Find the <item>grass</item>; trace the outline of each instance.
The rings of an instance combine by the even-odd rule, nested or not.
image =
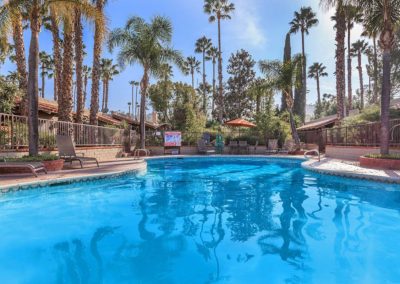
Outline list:
[[[369,154],[365,155],[366,158],[381,159],[387,159],[396,160],[400,160],[400,154],[384,154],[386,155],[378,154]]]
[[[33,162],[52,161],[57,160],[60,158],[56,155],[52,154],[40,154],[42,155],[32,156],[25,156],[17,158],[6,158],[7,161],[14,162]]]

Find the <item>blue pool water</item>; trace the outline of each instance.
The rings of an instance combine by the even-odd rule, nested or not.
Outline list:
[[[400,283],[400,186],[320,175],[300,169],[300,161],[292,160],[255,158],[175,158],[148,161],[148,172],[128,175],[117,178],[34,189],[2,194],[0,200],[0,283],[252,283]]]

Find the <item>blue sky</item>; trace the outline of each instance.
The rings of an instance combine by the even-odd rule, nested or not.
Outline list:
[[[236,6],[236,10],[232,16],[232,20],[222,22],[222,43],[225,69],[230,54],[242,48],[250,52],[256,61],[263,59],[282,59],[284,39],[294,12],[304,6],[311,6],[316,13],[319,20],[318,26],[310,30],[310,35],[306,37],[306,50],[309,65],[316,61],[324,63],[327,67],[329,77],[323,78],[321,84],[321,93],[335,93],[334,60],[335,46],[333,24],[330,18],[334,11],[327,11],[319,7],[319,0],[231,0]],[[157,15],[163,15],[170,19],[174,28],[173,47],[181,51],[185,57],[194,55],[194,43],[199,37],[204,36],[211,38],[217,44],[217,26],[208,22],[208,16],[203,13],[203,0],[109,0],[106,10],[108,21],[109,30],[123,26],[128,18],[135,15],[140,16],[148,20]],[[127,67],[110,85],[110,109],[115,110],[122,110],[127,111],[127,103],[130,99],[131,93],[131,88],[128,82],[132,80],[140,80],[142,73],[140,66],[136,65]],[[93,33],[93,25],[89,23],[85,29],[84,39],[88,54],[85,60],[85,64],[92,65]],[[50,53],[52,48],[51,35],[46,31],[42,31],[40,38],[40,49]],[[309,91],[307,102],[312,104],[316,99],[316,85],[313,79],[308,79],[308,87]],[[294,34],[292,38],[292,53],[297,53],[301,51],[301,41],[300,34]],[[190,83],[190,78],[175,70],[174,75],[174,80]],[[53,81],[49,80],[46,87],[46,97],[51,98]],[[355,67],[353,73],[353,89],[358,89],[358,76]],[[353,30],[353,42],[359,37],[362,27],[356,26]],[[116,58],[117,50],[111,55],[104,46],[103,58]],[[208,62],[207,67],[208,80],[211,80],[212,63]],[[15,68],[9,62],[2,69],[2,73]],[[26,44],[29,44],[29,33],[25,32]],[[201,80],[200,74],[196,79]],[[353,58],[353,67],[356,63]],[[200,55],[196,55],[200,61]]]

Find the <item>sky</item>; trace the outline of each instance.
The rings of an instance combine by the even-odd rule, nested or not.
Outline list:
[[[326,65],[329,76],[321,79],[321,93],[328,93],[335,94],[335,78],[333,74],[335,69],[335,33],[331,19],[333,12],[319,6],[319,0],[231,0],[236,7],[231,20],[222,21],[222,37],[223,63],[225,71],[230,54],[244,48],[250,53],[255,61],[270,59],[282,59],[285,36],[289,29],[289,23],[292,19],[295,11],[299,10],[302,6],[311,6],[320,21],[318,25],[310,29],[310,33],[305,39],[305,45],[308,62],[308,66],[315,62],[321,62]],[[173,36],[172,45],[175,49],[180,50],[185,57],[196,55],[201,62],[201,55],[193,53],[196,39],[205,36],[212,39],[217,46],[217,23],[209,23],[208,16],[203,11],[203,0],[109,0],[106,10],[109,31],[124,26],[129,17],[140,16],[148,21],[157,14],[168,17],[173,25]],[[131,100],[131,88],[129,81],[140,81],[142,74],[142,68],[138,65],[126,67],[110,84],[110,94],[109,109],[127,111],[128,107],[127,103]],[[87,23],[84,32],[84,42],[87,47],[86,65],[92,66],[93,37],[94,29],[93,23]],[[43,29],[40,35],[40,50],[52,53],[52,47],[51,34]],[[316,84],[314,79],[308,79],[308,90],[307,103],[311,104],[316,102]],[[301,34],[293,34],[291,38],[292,54],[301,52]],[[190,83],[191,79],[175,69],[173,80]],[[358,73],[355,67],[357,61],[353,58],[353,91],[358,88]],[[46,84],[46,97],[52,99],[53,82],[49,79]],[[356,41],[360,36],[362,28],[357,25],[352,31],[352,42]],[[103,58],[117,58],[118,48],[111,55],[104,44],[103,51]],[[212,76],[212,62],[207,62],[207,78],[211,84]],[[2,68],[1,72],[6,73],[16,67],[8,62]],[[29,31],[25,31],[25,45],[29,44]],[[201,75],[197,73],[196,82],[201,82]],[[362,58],[364,67],[366,62],[366,58]],[[280,103],[277,95],[275,103]],[[261,75],[257,66],[257,75]],[[224,79],[228,78],[225,73]]]

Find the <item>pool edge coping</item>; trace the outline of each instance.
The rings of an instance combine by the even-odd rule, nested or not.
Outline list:
[[[42,187],[60,184],[72,183],[76,182],[97,180],[106,178],[111,177],[111,178],[116,177],[122,176],[128,174],[137,172],[142,171],[147,169],[147,164],[145,161],[135,165],[138,167],[118,171],[103,173],[90,174],[82,176],[67,177],[61,178],[57,178],[49,180],[43,180],[24,182],[16,184],[8,185],[4,185],[0,186],[0,193],[6,193],[10,191],[14,191],[23,190]]]

